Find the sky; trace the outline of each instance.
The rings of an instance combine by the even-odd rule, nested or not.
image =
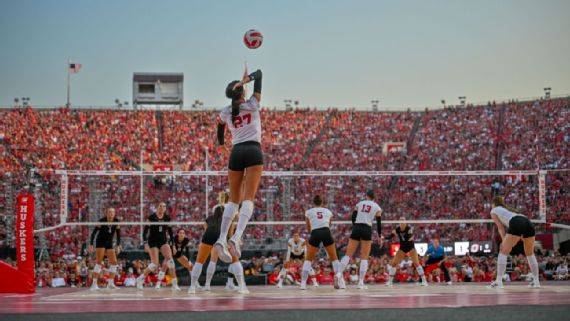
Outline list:
[[[283,107],[283,99],[299,99],[301,106],[370,108],[370,100],[379,99],[381,110],[416,109],[440,105],[440,99],[457,104],[459,95],[471,102],[541,96],[545,86],[551,86],[553,95],[570,94],[570,0],[465,1],[450,0],[416,1],[288,1],[100,0],[1,0],[0,5],[0,106],[11,106],[15,97],[30,97],[34,106],[66,104],[66,59],[83,64],[83,69],[72,77],[71,104],[79,106],[111,106],[116,98],[132,101],[132,72],[182,72],[185,76],[185,106],[199,98],[208,108],[229,104],[223,93],[228,82],[241,76],[245,60],[252,69],[259,68],[264,72],[262,106]],[[242,42],[243,33],[252,27],[264,33],[264,43],[258,50],[247,49]]]

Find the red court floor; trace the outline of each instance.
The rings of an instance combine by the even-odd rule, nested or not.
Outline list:
[[[487,289],[484,284],[459,284],[450,286],[434,285],[425,288],[414,285],[399,285],[389,288],[379,285],[372,286],[367,290],[359,290],[352,288],[345,290],[334,290],[329,285],[302,291],[292,286],[278,289],[272,286],[250,286],[250,294],[245,295],[224,291],[222,287],[213,287],[213,292],[200,292],[189,296],[185,291],[173,293],[168,287],[160,290],[148,289],[140,291],[133,288],[123,288],[115,290],[102,290],[94,292],[87,289],[39,289],[37,293],[32,295],[12,294],[0,294],[0,313],[71,313],[96,312],[209,311],[279,310],[288,309],[361,309],[403,308],[461,307],[507,305],[570,305],[570,282],[559,282],[546,285],[539,289],[530,289],[523,283],[505,286],[505,289]]]

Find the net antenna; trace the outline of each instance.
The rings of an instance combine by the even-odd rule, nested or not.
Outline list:
[[[208,170],[208,165],[204,171],[112,171],[92,170],[88,171],[74,170],[55,170],[56,175],[61,175],[60,223],[56,225],[34,230],[34,234],[54,230],[64,226],[126,225],[168,225],[199,226],[203,225],[203,221],[154,222],[145,222],[142,216],[143,196],[143,179],[148,176],[157,177],[163,176],[168,177],[204,177],[206,184],[206,192],[210,191],[209,178],[227,176],[227,171],[218,171]],[[76,176],[138,176],[141,180],[140,200],[141,204],[141,217],[139,221],[125,221],[117,223],[89,222],[67,222],[68,212],[67,206],[68,201],[69,177]],[[546,176],[549,170],[504,170],[502,171],[267,171],[263,172],[262,177],[375,177],[388,176],[411,177],[434,176],[538,176],[538,214],[539,219],[533,219],[533,223],[547,224],[546,187]],[[406,220],[406,224],[458,224],[481,223],[492,223],[492,219],[421,219],[419,220]],[[295,221],[252,221],[248,225],[304,225],[305,221],[297,220]],[[548,226],[565,229],[570,229],[570,225],[553,223]],[[400,220],[381,220],[385,224],[394,224],[404,222]],[[336,220],[331,224],[353,224],[347,220]],[[208,195],[206,201],[206,216],[208,213]],[[560,172],[559,169],[552,172]]]

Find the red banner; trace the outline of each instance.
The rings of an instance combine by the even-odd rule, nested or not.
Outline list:
[[[34,238],[33,234],[34,228],[34,197],[30,194],[20,194],[17,199],[16,216],[16,224],[15,229],[16,237],[17,269],[5,263],[0,261],[0,275],[3,275],[0,279],[0,293],[31,293],[35,292],[35,274],[34,269],[35,265],[34,250]]]
[[[34,198],[32,194],[20,194],[17,199],[16,222],[16,245],[18,270],[24,272],[34,271],[34,238],[33,234],[34,226]]]

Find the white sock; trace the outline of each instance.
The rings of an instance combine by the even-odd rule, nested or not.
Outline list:
[[[224,210],[220,229],[220,235],[219,239],[223,240],[227,240],[227,236],[234,214],[234,213],[237,207],[237,204],[230,202],[229,202],[224,206]]]
[[[502,279],[506,269],[507,259],[507,255],[505,255],[501,253],[499,253],[497,261],[497,271],[496,282],[498,283],[502,283]]]
[[[193,268],[192,272],[191,273],[191,287],[195,288],[199,285],[198,282],[199,277],[202,271],[203,266],[204,265],[200,263],[196,263]]]
[[[235,280],[231,277],[228,277],[226,285],[233,286],[235,286],[234,281]]]
[[[364,281],[365,277],[368,267],[368,260],[361,260],[360,264],[359,273],[359,282],[360,284],[364,284]]]
[[[178,285],[177,282],[177,278],[173,278],[171,282],[172,282],[172,286],[174,287]]]
[[[238,284],[239,287],[243,287],[247,284],[245,284],[243,267],[240,262],[235,262],[231,264],[230,263],[230,267],[232,272],[237,280]]]
[[[527,256],[527,260],[529,264],[531,271],[533,275],[534,280],[533,281],[538,283],[539,281],[539,269],[537,260],[534,254],[530,256]]]
[[[311,267],[311,261],[305,260],[302,267],[302,271],[301,275],[302,279],[301,283],[304,285],[305,285],[309,275]]]
[[[287,276],[287,273],[285,268],[282,268],[279,274],[277,279],[279,283],[282,283],[283,279]]]
[[[165,276],[165,272],[161,270],[158,274],[157,280],[158,279],[157,283],[161,283]]]
[[[210,286],[211,281],[216,269],[216,262],[214,262],[210,261],[207,268],[206,273],[206,277],[205,286]]]
[[[335,260],[331,262],[333,263],[332,264],[333,270],[335,274],[342,273],[341,269],[341,265],[339,260]]]
[[[417,269],[417,271],[423,282],[427,282],[425,275],[424,270],[422,266],[419,266],[415,269]]]
[[[350,261],[350,257],[346,255],[341,259],[341,267],[342,271],[346,270],[347,267]]]
[[[388,267],[389,277],[389,282],[393,282],[394,276],[396,272],[396,269],[390,265],[386,266]]]
[[[238,221],[235,232],[232,238],[232,239],[237,240],[241,240],[241,238],[253,213],[253,210],[254,206],[253,202],[249,200],[246,200],[242,202],[242,203],[239,215]]]

